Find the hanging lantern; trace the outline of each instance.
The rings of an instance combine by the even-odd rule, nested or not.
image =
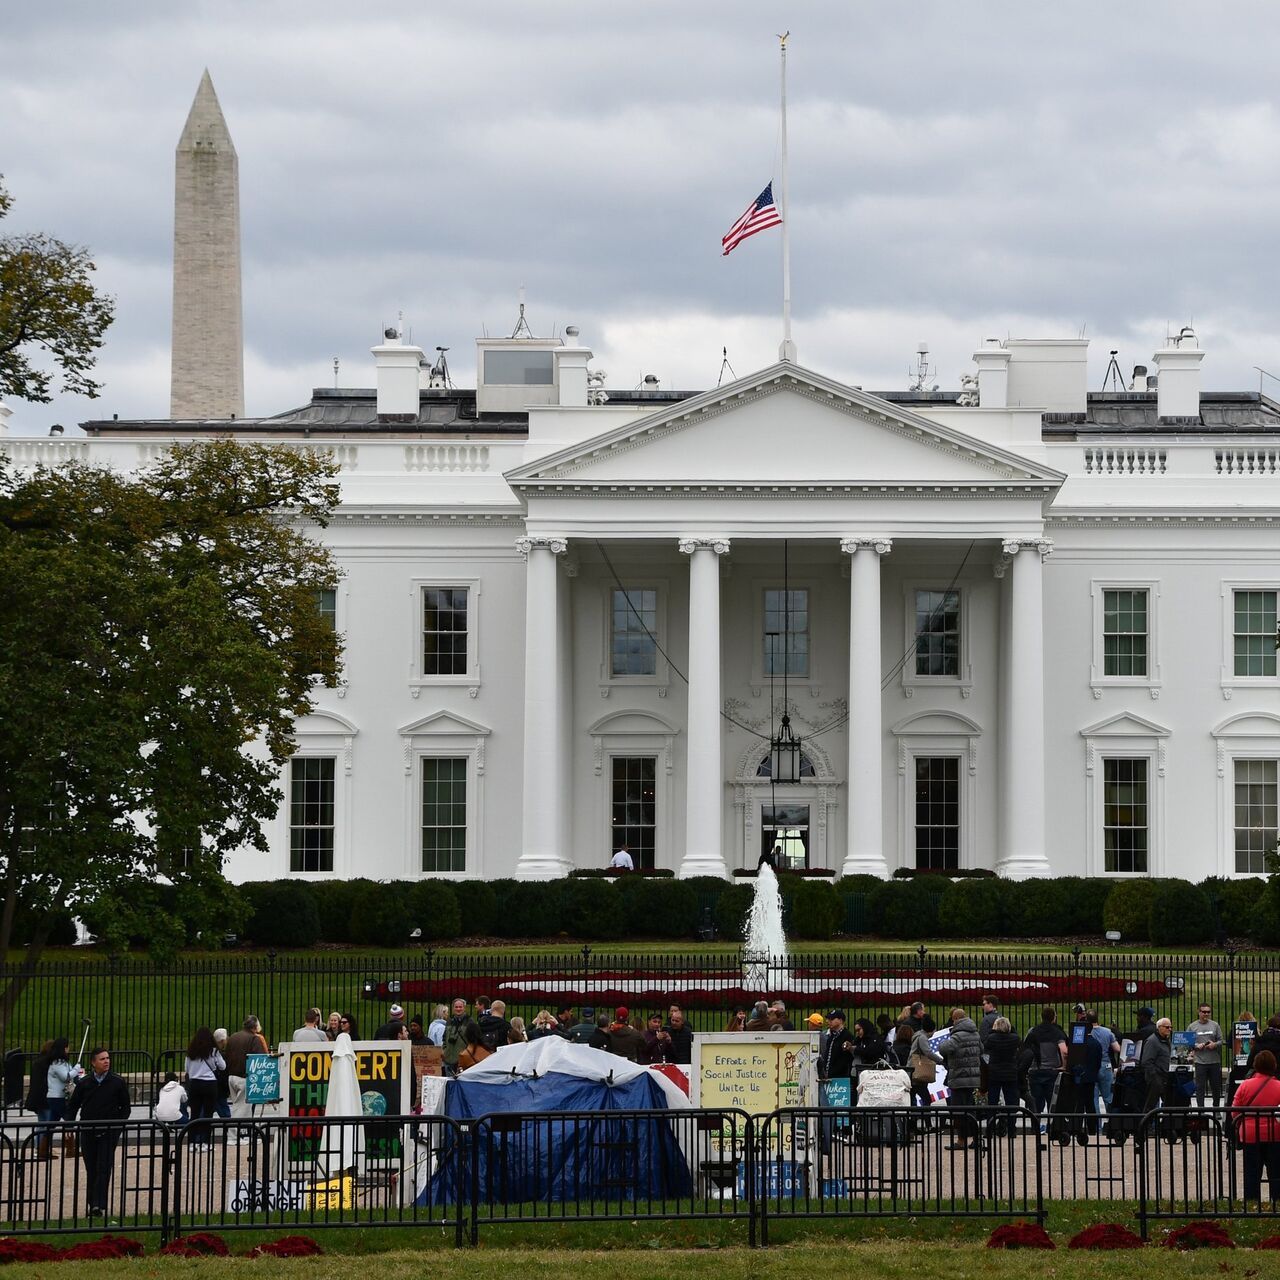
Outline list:
[[[770,763],[772,780],[776,783],[792,783],[800,781],[801,771],[801,742],[792,732],[789,715],[784,714],[781,720],[778,733],[770,742]]]

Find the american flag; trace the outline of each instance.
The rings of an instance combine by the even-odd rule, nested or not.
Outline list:
[[[775,204],[770,182],[730,229],[722,239],[723,255],[727,256],[737,245],[747,238],[759,232],[782,223],[782,219]]]

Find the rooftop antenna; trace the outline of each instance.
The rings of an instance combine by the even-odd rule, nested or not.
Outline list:
[[[334,388],[336,391],[339,387],[340,365],[340,360],[339,356],[335,355],[332,362],[333,366]]]
[[[453,385],[449,368],[447,362],[446,354],[449,348],[444,346],[436,346],[437,360],[430,370],[428,382],[429,387],[436,388],[452,389]]]
[[[522,284],[518,289],[519,309],[519,314],[517,323],[511,335],[512,339],[524,337],[530,339],[535,338],[526,320],[525,295],[525,288]]]
[[[1102,388],[1104,393],[1110,391],[1117,393],[1123,393],[1126,389],[1125,382],[1117,361],[1118,349],[1111,349],[1109,353],[1110,358]]]
[[[722,383],[725,371],[728,370],[733,380],[736,380],[736,373],[728,359],[727,352],[727,347],[722,347],[722,362],[716,386],[719,387]]]
[[[912,380],[908,389],[912,392],[938,391],[938,384],[929,385],[929,380],[936,375],[936,368],[930,366],[928,361],[929,349],[926,342],[919,342],[917,349],[917,363],[914,371],[909,370],[908,375]]]

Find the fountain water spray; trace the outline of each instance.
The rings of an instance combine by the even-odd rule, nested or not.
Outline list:
[[[748,990],[761,992],[785,980],[788,970],[786,942],[782,920],[782,899],[777,876],[768,862],[763,862],[757,872],[753,901],[747,917],[744,959],[744,983]]]

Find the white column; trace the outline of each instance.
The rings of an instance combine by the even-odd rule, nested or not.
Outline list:
[[[521,879],[548,879],[567,875],[571,867],[567,845],[565,788],[566,776],[562,758],[557,557],[565,553],[568,544],[564,538],[535,536],[516,539],[516,547],[527,560],[522,838],[516,876]]]
[[[1004,845],[997,871],[1012,880],[1051,875],[1046,849],[1043,582],[1042,561],[1053,549],[1049,539],[1021,539],[1004,541],[1002,551],[1011,560],[1010,601],[1010,642],[1008,656],[1008,697],[1005,720],[1007,733],[1007,769],[1002,788]]]
[[[841,541],[841,551],[851,557],[850,649],[849,654],[847,828],[846,854],[840,874],[872,874],[886,879],[890,873],[884,851],[883,800],[883,757],[881,631],[881,585],[880,558],[891,550],[892,542],[885,538],[849,538]]]
[[[723,771],[721,747],[721,668],[719,558],[730,550],[726,539],[681,539],[678,550],[690,556],[687,741],[686,830],[685,852],[678,873],[681,878],[702,875],[727,877],[728,871],[723,852]]]

